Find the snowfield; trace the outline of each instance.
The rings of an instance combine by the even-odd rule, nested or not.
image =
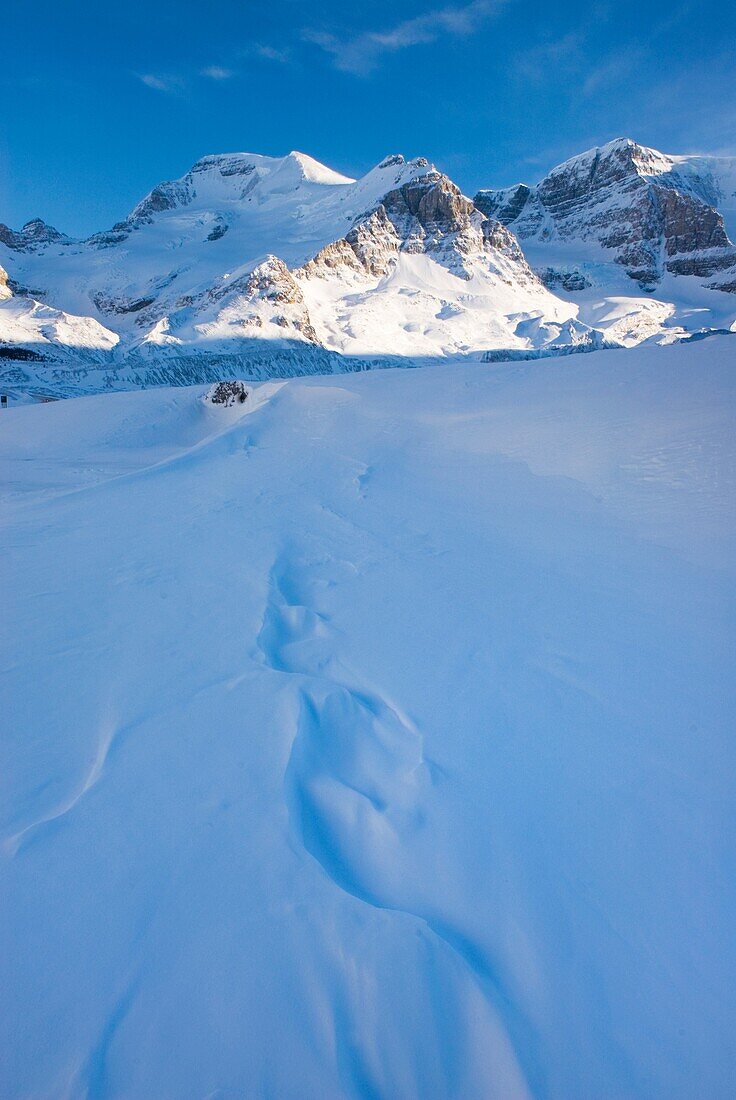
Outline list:
[[[0,412],[3,719],[0,806],[0,1096],[14,1098],[504,1100],[728,1099],[736,1074],[734,575],[736,571],[736,337],[505,365],[462,364],[254,384],[244,404],[211,406],[202,387],[110,394]]]

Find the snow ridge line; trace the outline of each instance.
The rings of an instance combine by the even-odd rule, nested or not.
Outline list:
[[[72,795],[53,810],[4,840],[3,847],[7,854],[13,857],[27,844],[31,842],[38,832],[71,812],[84,797],[98,782],[102,774],[113,743],[118,735],[127,731],[118,731],[112,723],[103,731],[97,745],[94,758],[88,772]]]

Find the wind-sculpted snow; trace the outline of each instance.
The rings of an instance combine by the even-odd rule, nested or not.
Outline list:
[[[454,912],[451,901],[434,897],[430,866],[423,871],[424,888],[415,888],[417,833],[431,829],[432,787],[442,779],[442,770],[425,756],[423,738],[410,719],[339,663],[328,617],[310,606],[320,588],[334,586],[356,569],[350,562],[301,562],[289,552],[279,558],[271,573],[271,591],[258,642],[268,666],[298,677],[301,702],[295,739],[286,772],[286,795],[296,836],[339,888],[376,909],[400,913],[418,919],[468,972],[490,1007],[499,993],[495,975],[481,948],[462,930],[463,914]],[[504,1059],[488,1089],[500,1095],[523,1096],[528,1090],[498,1021],[492,1024]]]
[[[3,596],[0,648],[4,676],[0,774],[0,1096],[19,1097],[351,1097],[569,1100],[573,1097],[730,1098],[736,1063],[733,689],[735,516],[733,336],[668,346],[511,364],[468,363],[227,387],[213,404],[210,386],[111,394],[0,412]]]

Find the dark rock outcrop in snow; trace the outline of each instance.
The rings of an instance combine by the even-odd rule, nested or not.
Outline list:
[[[205,396],[205,400],[214,405],[229,407],[239,404],[244,404],[249,396],[249,392],[244,382],[239,380],[229,380],[216,383]]]

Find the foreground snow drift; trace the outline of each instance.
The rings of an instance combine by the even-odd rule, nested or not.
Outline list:
[[[733,796],[734,350],[728,340],[494,367],[449,367],[251,386],[246,401],[221,408],[202,401],[204,389],[129,392],[1,413],[4,490],[3,694],[0,1092],[3,1097],[445,1098],[729,1097],[736,1068]]]

